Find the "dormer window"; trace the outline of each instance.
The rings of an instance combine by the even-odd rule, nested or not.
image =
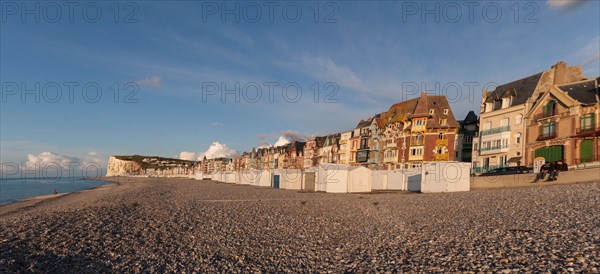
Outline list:
[[[493,111],[493,103],[490,102],[486,102],[485,105],[485,112],[489,112]]]
[[[447,123],[447,119],[445,118],[441,118],[440,121],[441,126],[442,125],[446,125]]]
[[[549,102],[544,107],[544,117],[548,117],[553,116],[556,114],[556,101],[553,100]]]
[[[448,114],[448,109],[444,109],[443,113],[446,114]]]
[[[503,109],[506,108],[510,107],[511,103],[511,98],[513,97],[504,97],[506,98],[502,98],[502,107]]]
[[[430,109],[429,112],[430,115],[433,115],[434,113],[434,109]]]

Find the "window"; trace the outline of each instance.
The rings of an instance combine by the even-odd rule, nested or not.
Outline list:
[[[516,143],[519,144],[521,143],[522,134],[521,133],[517,133],[516,136]]]
[[[484,124],[484,128],[482,129],[486,130],[491,129],[492,124],[490,123],[492,122],[487,122]]]
[[[441,126],[442,125],[446,125],[447,123],[447,119],[445,118],[441,118],[440,121]]]
[[[507,156],[505,155],[501,156],[500,156],[499,160],[499,164],[501,165],[505,165],[507,161]]]
[[[547,117],[552,116],[556,114],[556,101],[552,100],[553,101],[548,102],[544,108],[544,116]]]
[[[520,114],[516,116],[515,119],[515,124],[517,124],[517,125],[522,123],[523,117],[524,116]]]
[[[444,139],[444,133],[442,132],[441,131],[438,135],[438,139],[441,139],[439,140]]]
[[[502,98],[502,108],[506,108],[510,107],[511,99],[511,97],[506,97],[508,98]]]
[[[427,121],[423,119],[419,119],[414,121],[415,122],[415,126],[425,126],[426,122]]]
[[[430,115],[434,114],[434,109],[430,109],[429,112],[429,114],[432,114]]]
[[[443,113],[446,114],[448,114],[449,110],[448,109],[444,109]]]
[[[488,101],[485,105],[485,112],[489,112],[493,111],[493,103],[489,102]]]
[[[556,124],[555,122],[552,122],[542,125],[542,136],[544,137],[553,136],[556,132]]]
[[[413,156],[422,155],[423,153],[423,149],[421,148],[411,148],[410,150],[411,156]]]
[[[509,125],[509,118],[505,118],[501,120],[501,126],[504,127]]]
[[[586,114],[581,117],[581,129],[585,130],[588,129],[593,129],[595,125],[595,123],[594,118],[595,118],[593,113],[589,113],[591,114]]]
[[[473,136],[467,135],[468,136],[464,136],[464,143],[472,143],[473,139]]]
[[[443,154],[443,148],[441,147],[437,147],[436,149],[436,153],[439,154]]]

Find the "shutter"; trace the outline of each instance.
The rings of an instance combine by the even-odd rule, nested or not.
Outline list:
[[[584,140],[581,142],[580,151],[580,158],[582,163],[591,162],[593,159],[593,140]]]

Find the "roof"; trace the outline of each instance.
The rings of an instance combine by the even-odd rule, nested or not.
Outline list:
[[[469,111],[469,112],[465,118],[462,122],[463,124],[476,123],[478,120],[478,116],[473,112],[475,111]]]
[[[593,79],[589,80],[586,80],[570,84],[559,86],[559,89],[566,92],[572,98],[584,104],[594,104],[600,101],[598,96],[600,96],[598,83],[597,79]]]
[[[512,106],[519,105],[524,103],[531,97],[535,90],[542,76],[543,72],[541,72],[534,75],[529,76],[512,82],[498,86],[495,90],[487,94],[485,101],[488,102],[492,102],[497,101],[504,96],[506,92],[510,92],[514,96],[512,102]]]

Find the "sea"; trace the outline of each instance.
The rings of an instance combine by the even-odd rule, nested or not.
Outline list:
[[[30,179],[14,178],[2,178],[0,181],[0,204],[5,204],[12,203],[24,198],[47,195],[53,194],[53,190],[56,189],[57,193],[63,193],[74,192],[88,189],[109,183],[110,182],[95,180],[89,180],[82,178],[53,178],[49,179],[37,178]]]

